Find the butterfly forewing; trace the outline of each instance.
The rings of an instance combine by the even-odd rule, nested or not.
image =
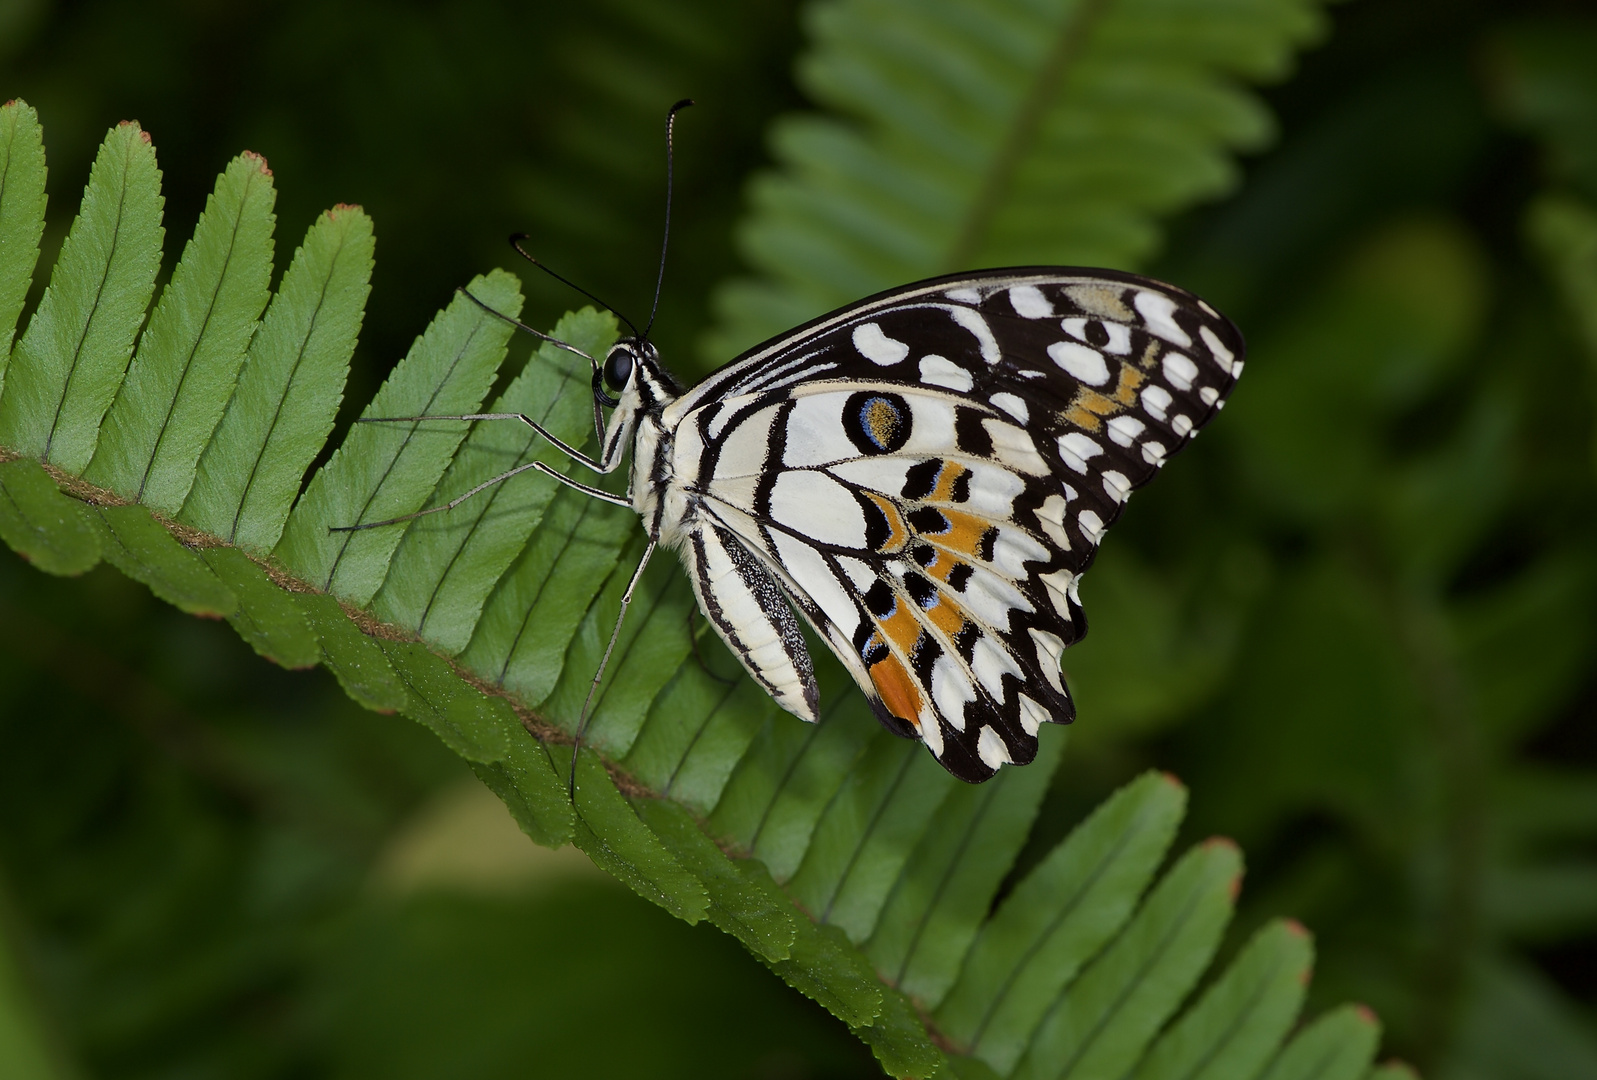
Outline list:
[[[1188,293],[1141,277],[1107,272],[1038,267],[941,278],[869,298],[754,349],[663,410],[663,427],[674,433],[669,472],[685,510],[665,527],[681,545],[711,621],[751,672],[789,711],[814,718],[814,681],[790,617],[772,610],[775,580],[854,675],[885,725],[905,736],[919,736],[950,771],[968,781],[986,780],[1002,763],[1031,761],[1040,723],[1072,720],[1073,707],[1060,673],[1059,654],[1086,631],[1075,585],[1126,500],[1221,407],[1242,367],[1243,340],[1231,323]]]

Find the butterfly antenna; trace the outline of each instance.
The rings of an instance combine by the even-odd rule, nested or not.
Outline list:
[[[673,141],[675,116],[681,110],[696,103],[691,99],[684,99],[675,103],[668,112],[666,132],[667,175],[665,220],[656,286],[648,324],[641,336],[646,340],[654,322],[659,305],[669,238],[673,188]]]
[[[509,237],[509,242],[515,251],[529,262],[555,279],[583,295],[602,308],[610,311],[627,324],[636,338],[640,336],[634,323],[618,310],[579,285],[553,270],[525,249],[522,245],[522,241],[529,239],[531,235],[517,232]]]

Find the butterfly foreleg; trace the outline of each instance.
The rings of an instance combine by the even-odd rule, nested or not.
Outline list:
[[[622,597],[619,612],[607,645],[585,698],[574,735],[570,772],[568,782],[568,795],[575,803],[576,771],[578,756],[590,717],[590,710],[616,644],[634,593],[658,543],[657,538],[651,538],[645,549]]]

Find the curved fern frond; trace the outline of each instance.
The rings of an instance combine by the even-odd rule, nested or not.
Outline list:
[[[160,252],[153,151],[134,127],[112,130],[46,298],[10,357],[0,411],[7,437],[0,466],[0,538],[48,573],[79,573],[103,558],[184,610],[226,618],[257,651],[288,666],[326,665],[356,702],[415,718],[465,759],[539,844],[574,843],[638,893],[690,922],[708,920],[739,939],[757,959],[851,1026],[893,1075],[1188,1076],[1320,1075],[1322,1061],[1355,1075],[1367,1068],[1374,1041],[1366,1014],[1335,1014],[1282,1047],[1300,1006],[1312,950],[1295,925],[1268,925],[1183,1012],[1229,924],[1242,865],[1235,846],[1217,839],[1191,849],[1160,875],[1186,800],[1175,780],[1151,773],[1117,793],[993,906],[1039,808],[1065,734],[1050,730],[1037,762],[978,787],[960,786],[914,745],[883,732],[834,664],[821,672],[827,713],[813,726],[780,713],[706,637],[692,660],[691,596],[681,575],[660,564],[645,577],[597,704],[591,738],[568,778],[571,732],[642,539],[631,515],[522,474],[461,508],[356,533],[334,529],[426,510],[532,459],[559,463],[518,425],[467,427],[447,421],[359,424],[293,500],[329,429],[361,317],[371,263],[371,224],[357,208],[341,207],[316,221],[261,318],[271,247],[270,188],[262,161],[245,155],[230,165],[144,335],[133,348]],[[508,345],[505,324],[458,296],[433,321],[363,413],[369,418],[478,410]],[[561,438],[584,439],[589,399],[582,367],[547,345],[536,352],[492,408],[536,414]],[[0,109],[0,133],[11,132],[0,211],[3,236],[37,237],[43,157],[33,112],[18,102]],[[614,320],[588,310],[566,316],[554,333],[594,353],[616,337]],[[507,314],[520,309],[515,279],[498,270],[471,283],[472,294]]]
[[[1042,264],[1134,267],[1159,245],[1158,217],[1229,190],[1238,175],[1230,153],[1262,146],[1274,130],[1267,110],[1235,81],[1280,79],[1290,67],[1294,51],[1324,32],[1315,0],[1241,0],[1200,6],[1160,0],[831,0],[808,9],[815,46],[799,65],[799,79],[812,98],[838,115],[794,115],[776,123],[770,139],[780,170],[756,177],[749,190],[752,211],[739,233],[741,252],[760,276],[724,284],[715,300],[719,323],[706,342],[707,353],[718,360],[855,298],[938,273],[987,266]]]

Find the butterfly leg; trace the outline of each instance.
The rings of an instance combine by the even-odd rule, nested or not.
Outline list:
[[[329,526],[329,532],[351,532],[401,523],[432,514],[449,511],[486,489],[529,470],[539,471],[584,494],[618,506],[631,507],[631,500],[573,480],[539,460],[523,464],[489,479],[442,505],[379,521],[347,526]]]
[[[658,544],[658,539],[651,538],[630,580],[621,600],[620,609],[606,648],[585,699],[574,736],[568,787],[568,794],[575,805],[576,768],[583,738],[590,718],[590,709],[617,641],[635,590]]]
[[[620,462],[621,454],[607,455],[611,460],[601,460],[590,457],[552,434],[538,422],[521,413],[478,413],[472,414],[411,416],[399,417],[361,417],[356,423],[415,422],[434,420],[445,420],[469,422],[483,420],[516,420],[525,424],[572,460],[599,474],[607,474],[614,471]]]

